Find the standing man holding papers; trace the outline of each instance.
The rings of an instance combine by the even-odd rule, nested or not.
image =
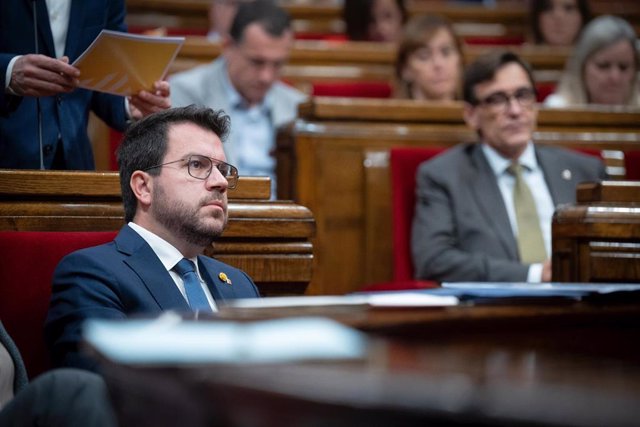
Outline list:
[[[125,31],[125,0],[13,0],[0,2],[0,167],[26,169],[67,169],[90,170],[95,169],[92,149],[87,132],[89,112],[92,111],[112,128],[122,132],[130,120],[137,120],[149,114],[170,107],[169,84],[163,81],[156,82],[152,92],[142,91],[126,100],[124,97],[77,88],[80,70],[70,65],[91,43],[102,30]]]

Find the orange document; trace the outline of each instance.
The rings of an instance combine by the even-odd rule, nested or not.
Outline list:
[[[124,96],[129,96],[137,93],[141,90],[151,90],[155,81],[163,79],[167,72],[170,65],[184,42],[184,37],[158,37],[137,35],[107,30],[103,30],[92,43],[73,64],[81,71],[79,87]]]

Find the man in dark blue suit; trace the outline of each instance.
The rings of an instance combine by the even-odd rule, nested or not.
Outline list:
[[[93,154],[87,131],[89,112],[93,112],[112,128],[123,132],[128,121],[137,119],[170,106],[168,82],[156,82],[152,91],[142,91],[128,100],[128,106],[124,97],[77,88],[79,70],[71,65],[103,29],[125,31],[125,0],[59,0],[48,2],[41,0],[12,0],[0,2],[0,168],[39,169],[69,169],[90,170],[95,168]],[[41,150],[36,99],[40,101],[42,146]],[[37,30],[34,26],[34,8],[37,19]],[[37,36],[37,55],[34,31]]]
[[[186,259],[191,261],[198,277],[195,288],[202,298],[203,310],[210,312],[226,300],[259,296],[256,286],[244,272],[201,254],[225,228],[227,221],[227,189],[236,185],[238,173],[236,168],[226,163],[222,142],[228,132],[229,118],[222,112],[202,107],[191,106],[167,110],[150,116],[132,125],[128,130],[118,153],[126,225],[121,230],[113,242],[73,253],[63,259],[54,273],[51,305],[45,327],[45,335],[56,365],[72,366],[94,369],[96,365],[78,352],[83,321],[90,318],[122,319],[134,314],[158,314],[167,310],[186,312],[196,311],[190,292],[192,282],[176,270]]]

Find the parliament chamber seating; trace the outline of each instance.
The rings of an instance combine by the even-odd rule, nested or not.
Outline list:
[[[315,215],[317,230],[314,238],[315,270],[307,294],[344,294],[377,284],[394,282],[394,228],[390,163],[390,151],[397,147],[431,148],[438,147],[446,148],[462,142],[476,141],[477,136],[464,124],[461,103],[439,104],[390,99],[368,99],[315,97],[300,107],[298,120],[279,132],[277,151],[278,199],[290,199],[310,208]],[[638,168],[629,164],[631,156],[625,157],[640,148],[640,113],[636,110],[607,111],[599,108],[565,110],[541,108],[534,137],[538,143],[562,146],[602,156],[612,179],[621,180]]]
[[[48,309],[51,292],[51,282],[54,270],[60,260],[66,255],[76,250],[105,243],[112,240],[116,236],[116,231],[77,232],[35,231],[0,231],[0,284],[0,319],[20,350],[30,379],[50,368],[49,359],[43,336],[43,327]]]
[[[52,273],[58,261],[66,254],[76,249],[112,240],[124,222],[118,173],[109,172],[85,172],[6,170],[0,169],[0,288],[0,317],[21,350],[31,377],[49,367],[42,339],[42,327],[48,305]],[[224,235],[215,241],[204,253],[246,271],[253,278],[263,296],[304,294],[312,275],[313,249],[310,239],[315,231],[315,222],[310,210],[289,201],[270,201],[270,182],[268,178],[254,177],[241,177],[236,188],[229,191],[229,223]]]

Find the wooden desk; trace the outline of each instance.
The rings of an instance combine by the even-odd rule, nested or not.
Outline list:
[[[264,295],[304,293],[312,275],[313,249],[310,240],[315,230],[314,218],[308,209],[289,201],[270,201],[270,186],[268,178],[253,178],[241,177],[235,190],[229,190],[229,223],[223,237],[217,240],[206,253],[246,271],[254,280]],[[118,173],[0,170],[0,230],[33,231],[97,231],[118,230],[123,224],[123,212]]]
[[[636,425],[640,410],[640,365],[638,357],[640,330],[640,305],[632,304],[593,305],[582,303],[555,305],[507,305],[472,307],[392,309],[328,308],[324,315],[364,331],[370,340],[367,353],[361,360],[272,364],[234,364],[199,366],[136,367],[114,364],[106,364],[106,378],[124,421],[135,422],[137,413],[159,427],[187,419],[190,426],[211,425],[257,427],[312,425],[441,426],[477,425],[496,426],[629,426]],[[234,310],[227,313],[223,308],[222,317],[244,320],[306,315],[308,310]],[[280,345],[296,345],[285,340]]]
[[[554,280],[570,282],[640,282],[640,182],[634,181],[618,182],[586,183],[579,186],[577,190],[577,204],[559,207],[553,218],[552,229],[553,256],[552,261]]]
[[[475,134],[463,123],[461,104],[442,105],[398,100],[375,100],[336,98],[316,98],[300,107],[300,118],[279,136],[277,154],[279,199],[290,198],[311,209],[316,219],[317,231],[314,241],[317,268],[308,292],[315,294],[342,294],[356,290],[366,284],[390,281],[392,277],[390,186],[388,156],[389,148],[399,146],[426,146],[449,147],[462,142],[476,140]],[[612,176],[624,177],[623,151],[638,149],[640,145],[640,111],[610,112],[596,109],[576,110],[542,109],[539,114],[538,127],[535,136],[537,143],[603,150]]]

